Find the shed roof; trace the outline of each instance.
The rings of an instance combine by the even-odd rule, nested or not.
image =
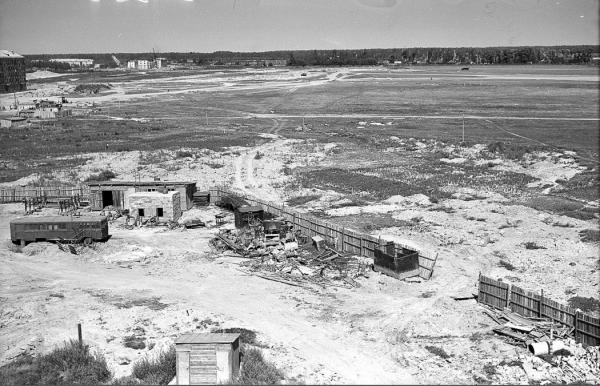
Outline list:
[[[166,196],[171,196],[178,195],[181,193],[178,191],[171,191],[167,192],[163,192],[165,193],[159,192],[138,192],[132,193],[128,196],[131,198],[148,197],[155,197],[162,198]]]
[[[247,213],[264,211],[262,207],[260,206],[241,206],[243,207],[239,207],[237,210],[242,213]]]
[[[88,186],[154,186],[177,185],[195,185],[195,182],[187,181],[91,181],[87,182]]]
[[[47,223],[51,222],[52,223],[87,222],[94,222],[99,221],[107,219],[102,216],[31,216],[29,217],[23,217],[11,220],[11,223]]]
[[[17,122],[26,120],[26,118],[24,117],[2,117],[0,119],[4,120],[8,120],[12,122]]]
[[[240,334],[238,333],[189,333],[181,336],[175,340],[175,344],[199,344],[222,343],[232,343],[239,338]]]

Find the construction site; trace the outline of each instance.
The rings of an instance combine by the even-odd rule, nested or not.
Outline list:
[[[458,384],[600,383],[599,235],[597,70],[582,66],[471,67],[467,74],[453,65],[417,68],[350,67],[206,69],[140,73],[115,70],[97,74],[37,74],[28,79],[27,90],[0,96],[0,105],[13,114],[41,100],[66,100],[74,114],[27,118],[29,123],[4,129],[0,134],[0,281],[1,312],[0,365],[48,352],[64,342],[78,337],[105,359],[113,380],[136,382],[135,365],[175,347],[178,363],[171,384],[228,383],[245,365],[241,349],[255,348],[277,368],[280,384]],[[470,101],[466,114],[454,101]],[[570,86],[569,98],[560,92]]]

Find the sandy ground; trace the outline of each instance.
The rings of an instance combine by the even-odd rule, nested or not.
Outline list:
[[[529,289],[542,289],[555,300],[564,302],[573,295],[598,297],[598,245],[580,242],[579,231],[598,228],[597,221],[585,221],[545,213],[514,204],[498,193],[453,189],[454,197],[434,204],[425,195],[397,196],[356,206],[340,206],[349,200],[340,193],[310,189],[289,191],[290,178],[283,169],[326,163],[337,144],[285,139],[279,134],[280,121],[288,115],[254,114],[274,119],[260,136],[270,141],[254,148],[235,147],[219,152],[191,148],[192,157],[176,158],[175,151],[97,153],[81,155],[92,159],[74,170],[79,180],[107,168],[119,172],[119,179],[196,180],[199,191],[220,185],[278,203],[293,196],[315,194],[321,197],[297,208],[301,211],[321,210],[332,219],[365,214],[386,214],[413,226],[381,228],[372,234],[439,253],[432,280],[419,283],[402,282],[373,272],[355,289],[330,288],[311,291],[247,275],[237,268],[242,259],[213,251],[208,242],[218,230],[214,225],[215,207],[199,208],[185,213],[183,217],[203,219],[209,227],[184,231],[168,231],[162,228],[127,230],[112,222],[111,239],[75,256],[61,251],[54,244],[36,243],[21,249],[10,244],[8,221],[23,214],[21,204],[0,204],[0,329],[0,364],[24,352],[44,352],[65,340],[76,337],[76,323],[83,323],[84,339],[105,355],[115,376],[128,375],[134,360],[157,353],[181,333],[207,330],[213,327],[243,327],[257,331],[266,356],[278,363],[289,379],[315,383],[472,383],[483,374],[483,366],[526,357],[526,350],[509,345],[490,332],[493,323],[473,300],[457,302],[450,296],[474,292],[479,271]],[[110,94],[77,98],[79,102],[102,102],[147,97],[158,93],[191,92],[215,89],[258,90],[265,87],[260,81],[271,80],[268,87],[291,89],[344,80],[357,71],[344,69],[311,72],[306,79],[286,70],[255,71],[250,75],[230,74],[164,79],[150,86],[143,83],[115,84]],[[540,153],[523,164],[501,159],[491,161],[494,168],[528,174],[539,179],[535,183],[549,192],[559,179],[568,179],[583,170],[569,154]],[[500,366],[500,376],[488,376],[490,381],[526,384],[530,379],[520,367]],[[448,149],[447,163],[476,162],[483,145],[465,149]],[[17,95],[21,99],[58,95],[72,86],[59,82]],[[123,338],[131,334],[144,337],[147,347],[139,351],[124,347]],[[366,114],[361,127],[384,125],[388,117]],[[424,347],[441,347],[451,356],[443,360]],[[73,179],[66,171],[55,171],[56,179]],[[542,249],[526,249],[523,244],[534,240]],[[500,260],[514,265],[512,271],[499,265]],[[17,182],[27,183],[37,176],[29,176]],[[3,95],[0,104],[13,102]],[[141,88],[154,90],[137,93]]]

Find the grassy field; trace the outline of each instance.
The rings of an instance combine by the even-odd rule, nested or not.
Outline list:
[[[216,150],[229,146],[252,146],[262,142],[255,134],[276,129],[285,137],[360,145],[369,144],[377,148],[385,148],[385,136],[438,140],[457,143],[462,141],[463,122],[460,117],[465,114],[465,139],[468,144],[501,142],[508,146],[550,150],[558,148],[577,151],[582,163],[591,167],[597,165],[599,149],[598,121],[532,120],[510,120],[501,117],[598,118],[598,82],[588,80],[597,76],[597,68],[581,66],[474,66],[467,72],[452,66],[414,67],[410,70],[331,68],[256,70],[207,69],[161,72],[118,72],[76,73],[58,79],[74,85],[106,83],[112,85],[111,94],[119,87],[125,87],[125,93],[199,88],[189,93],[163,93],[159,95],[120,101],[101,101],[99,115],[41,123],[0,133],[0,155],[4,166],[0,170],[0,181],[10,181],[40,170],[40,164],[55,162],[51,158],[103,151],[175,149],[180,147],[205,148]],[[306,118],[310,131],[295,131],[303,119],[286,115],[308,115],[312,114],[382,114],[381,118],[342,117]],[[299,71],[307,71],[317,84],[305,87],[308,81],[294,78]],[[423,115],[431,118],[385,119],[385,115]],[[274,119],[248,117],[251,113],[283,115]],[[32,88],[57,82],[55,78],[34,81]],[[86,161],[74,158],[63,165],[61,160],[57,166],[71,167]],[[334,81],[323,81],[327,72],[340,72]],[[470,119],[470,115],[495,117],[488,120]],[[120,117],[124,120],[109,119],[105,116]],[[225,87],[223,82],[232,82],[232,86]]]

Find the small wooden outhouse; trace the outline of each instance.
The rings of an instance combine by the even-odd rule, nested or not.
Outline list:
[[[240,364],[239,339],[239,333],[207,333],[201,334],[191,333],[180,336],[175,342],[176,352],[176,381],[178,385],[197,385],[227,383],[238,375]]]

